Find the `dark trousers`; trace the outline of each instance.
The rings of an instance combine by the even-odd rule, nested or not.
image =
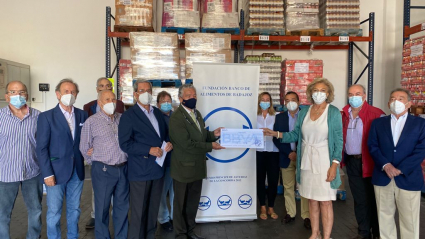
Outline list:
[[[92,182],[95,202],[95,235],[96,239],[109,239],[111,238],[109,230],[109,211],[111,204],[111,199],[113,195],[113,212],[112,216],[113,218],[114,234],[116,239],[127,238],[128,232],[128,221],[129,199],[129,188],[127,175],[128,169],[127,164],[119,167],[110,166],[97,161],[93,161],[91,169]]]
[[[163,178],[158,179],[146,181],[130,181],[130,208],[131,209],[129,230],[129,239],[154,239],[157,226],[157,220],[160,202],[162,194]]]
[[[265,198],[267,193],[268,205],[270,207],[274,207],[274,204],[277,193],[277,187],[279,175],[280,166],[279,165],[279,152],[256,152],[257,178],[257,194],[260,202],[260,206],[266,206],[266,202]],[[266,175],[267,177],[268,184],[268,188],[266,191],[265,183]]]
[[[183,183],[173,179],[174,195],[173,223],[175,235],[175,238],[186,239],[188,235],[192,235],[196,224],[195,220],[198,208],[201,195],[202,187],[202,180],[198,180],[190,183]]]
[[[373,237],[380,237],[378,220],[376,204],[375,195],[373,186],[371,182],[371,177],[363,178],[362,171],[362,158],[355,158],[349,155],[345,155],[345,159],[348,178],[350,187],[354,200],[354,209],[356,218],[358,225],[358,234],[364,237],[369,237],[372,229]]]

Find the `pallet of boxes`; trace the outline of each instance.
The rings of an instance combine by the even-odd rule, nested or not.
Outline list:
[[[285,0],[285,11],[286,35],[314,36],[324,36],[324,31],[320,28],[319,19],[319,0]]]
[[[237,10],[237,0],[203,0],[201,6],[201,20],[202,32],[207,33],[227,33],[236,35],[240,35],[239,24],[239,14]]]
[[[162,0],[164,1],[163,5],[162,32],[175,32],[179,34],[183,34],[193,32],[198,32],[200,28],[200,19],[199,4],[198,0]]]
[[[338,0],[320,0],[320,22],[321,28],[323,28],[326,36],[362,36],[362,29],[360,29],[360,0],[346,0],[342,1]]]
[[[248,5],[249,11],[249,24],[248,28],[246,32],[247,35],[285,35],[284,18],[284,0],[250,0]]]
[[[231,34],[211,33],[190,33],[185,35],[186,59],[186,69],[186,79],[192,79],[192,75],[193,71],[194,63],[200,62],[201,63],[232,63],[231,44]]]
[[[119,32],[144,31],[153,31],[152,23],[153,17],[153,0],[146,0],[142,1],[136,0],[115,0],[115,22],[114,31]]]
[[[152,105],[156,105],[156,96],[159,92],[164,90],[170,93],[173,97],[173,106],[177,105],[178,99],[177,94],[179,85],[181,87],[181,80],[179,80],[180,68],[179,64],[180,60],[180,52],[178,46],[178,38],[177,33],[164,33],[142,32],[131,32],[130,35],[131,62],[132,66],[132,73],[133,79],[149,80],[153,86],[153,98]]]

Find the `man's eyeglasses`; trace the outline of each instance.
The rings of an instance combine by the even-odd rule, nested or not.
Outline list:
[[[145,89],[141,89],[137,91],[137,93],[142,94],[146,92],[150,93],[151,95],[152,93],[152,89],[144,90]]]
[[[22,96],[27,94],[27,91],[18,91],[12,90],[7,92],[11,95],[18,95],[18,94]]]

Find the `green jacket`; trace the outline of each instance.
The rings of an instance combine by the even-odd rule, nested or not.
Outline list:
[[[329,129],[328,138],[329,155],[330,165],[332,165],[332,160],[337,160],[341,163],[343,144],[342,119],[339,109],[332,105],[329,105],[328,114],[328,125]],[[297,166],[296,179],[299,184],[301,184],[300,175],[301,161],[302,157],[301,152],[302,138],[303,138],[301,129],[305,118],[307,115],[309,107],[304,107],[299,113],[296,124],[293,131],[287,133],[283,133],[283,137],[281,140],[282,143],[287,143],[298,142],[297,153]],[[338,166],[337,171],[335,179],[331,183],[331,189],[338,189],[341,184],[341,181]]]
[[[173,149],[171,157],[171,177],[176,180],[183,183],[189,183],[206,178],[206,153],[212,151],[212,143],[218,139],[214,136],[214,132],[208,131],[205,128],[205,124],[202,116],[200,112],[196,110],[197,119],[202,130],[202,134],[192,118],[183,107],[181,104],[171,116],[169,123],[169,133],[170,139],[173,145]]]

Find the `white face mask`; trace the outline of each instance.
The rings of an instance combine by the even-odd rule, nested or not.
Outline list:
[[[298,108],[298,104],[296,102],[292,101],[291,101],[289,102],[288,102],[286,106],[289,111],[294,111]]]
[[[390,109],[394,114],[398,115],[405,111],[405,106],[407,103],[405,104],[397,100],[393,101],[390,105]]]
[[[312,96],[313,99],[316,104],[320,104],[324,102],[327,98],[326,93],[322,92],[314,92]]]
[[[104,110],[106,114],[110,115],[114,114],[116,108],[116,104],[112,102],[108,103],[104,105],[103,106],[103,110]]]
[[[138,100],[139,98],[140,103],[144,105],[147,105],[151,103],[152,99],[152,95],[150,93],[146,92],[145,92],[141,94],[140,93]]]
[[[71,94],[61,95],[61,100],[62,104],[64,104],[66,106],[72,106],[75,102],[75,96]]]

